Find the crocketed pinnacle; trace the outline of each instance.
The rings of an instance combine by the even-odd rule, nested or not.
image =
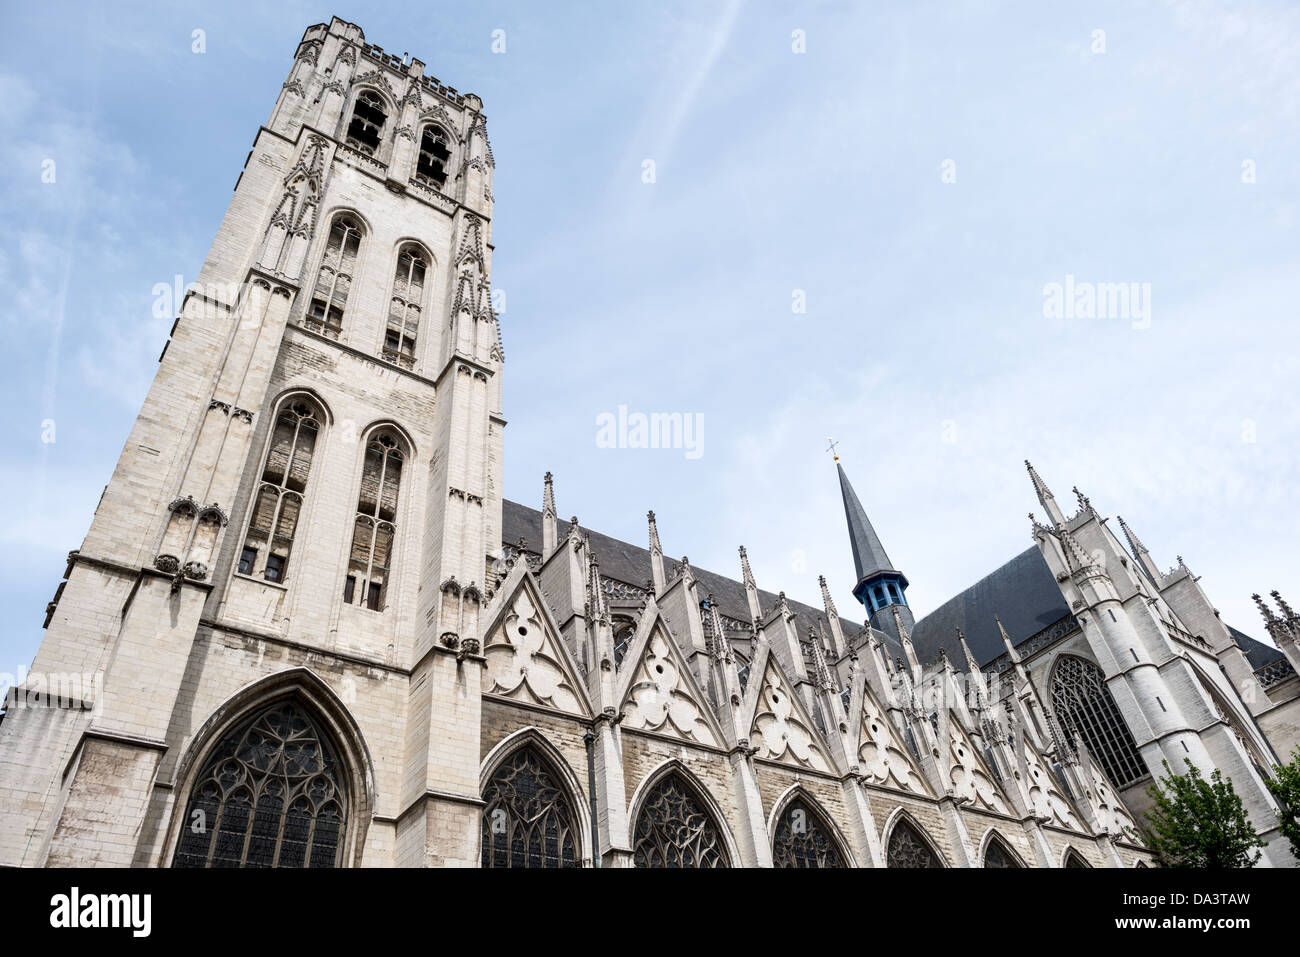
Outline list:
[[[544,491],[542,512],[544,516],[548,516],[553,517],[557,515],[554,494],[552,472],[546,471],[544,478]]]

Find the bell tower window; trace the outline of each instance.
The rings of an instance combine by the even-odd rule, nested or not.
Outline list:
[[[348,216],[338,216],[332,224],[310,303],[304,323],[308,329],[338,340],[342,330],[342,324],[358,257],[361,231],[356,222]]]
[[[419,246],[409,243],[402,247],[398,257],[382,358],[405,368],[413,368],[416,343],[420,322],[427,271],[427,257]]]
[[[438,126],[428,126],[422,132],[416,175],[416,180],[440,190],[444,189],[451,158],[447,134]]]
[[[387,587],[391,577],[397,501],[405,455],[396,437],[389,432],[380,431],[372,438],[366,450],[353,537],[344,589],[344,603],[359,605],[374,611],[382,611],[386,605]]]
[[[312,463],[321,420],[318,412],[309,402],[298,400],[285,405],[275,421],[238,566],[238,573],[278,583],[284,582],[303,503],[303,497]]]
[[[346,138],[347,145],[373,157],[378,150],[384,125],[387,118],[383,101],[376,93],[367,90],[362,92],[356,99]]]

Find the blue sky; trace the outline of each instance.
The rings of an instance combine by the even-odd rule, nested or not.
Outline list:
[[[1300,402],[1298,398],[1300,9],[1289,3],[1120,3],[776,4],[694,3],[544,5],[539,3],[7,5],[0,59],[0,287],[5,440],[0,446],[0,487],[9,503],[0,578],[0,672],[28,664],[40,640],[43,609],[84,532],[154,372],[171,320],[152,316],[154,284],[195,278],[259,125],[266,121],[304,27],[337,15],[362,25],[370,42],[419,57],[445,83],[483,96],[497,162],[494,285],[505,292],[505,495],[538,506],[543,471],[554,471],[560,513],[631,542],[644,542],[646,509],[655,508],[665,549],[702,567],[738,575],[737,544],[746,544],[760,586],[816,603],[818,573],[828,576],[842,613],[854,616],[852,563],[826,435],[837,437],[844,463],[895,563],[907,572],[918,617],[1027,546],[1034,498],[1021,461],[1029,457],[1068,508],[1077,483],[1104,515],[1122,514],[1166,567],[1181,553],[1230,622],[1263,637],[1249,593],[1277,588],[1300,601]],[[624,403],[631,410],[702,415],[702,451],[598,448],[595,419]],[[1151,319],[1044,317],[1044,286],[1070,275],[1079,283],[1149,283]],[[192,53],[192,30],[205,30],[206,53]],[[55,160],[56,182],[41,182],[45,160]],[[505,31],[506,53],[491,52],[496,29]],[[655,161],[655,183],[641,181],[644,160]]]

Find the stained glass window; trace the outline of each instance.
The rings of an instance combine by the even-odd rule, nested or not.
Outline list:
[[[906,818],[899,818],[891,834],[887,851],[887,866],[899,868],[939,868],[943,866],[930,844]]]
[[[692,788],[678,774],[670,773],[657,782],[646,797],[636,823],[634,835],[634,863],[636,867],[655,868],[726,868],[731,864],[717,825]]]
[[[1052,704],[1058,718],[1068,732],[1079,735],[1090,752],[1099,762],[1114,786],[1122,788],[1147,775],[1148,769],[1098,667],[1090,662],[1075,656],[1066,655],[1060,658],[1053,672],[1051,691]]]
[[[343,767],[323,732],[296,702],[288,698],[266,708],[228,734],[207,759],[190,794],[173,863],[177,867],[340,867],[348,806]]]
[[[809,804],[799,798],[794,798],[787,806],[777,822],[774,844],[774,865],[779,868],[842,868],[847,866],[820,814],[816,813]]]
[[[991,837],[986,848],[984,863],[984,868],[998,868],[1011,869],[1024,867],[1019,860],[997,835]]]
[[[492,776],[485,790],[482,823],[482,866],[486,868],[578,867],[576,818],[566,791],[550,768],[532,749],[525,746],[503,761]]]

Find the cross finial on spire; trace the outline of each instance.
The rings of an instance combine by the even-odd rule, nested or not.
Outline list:
[[[837,452],[837,447],[839,443],[830,436],[827,436],[828,446],[826,451],[832,454],[834,461],[838,463],[839,459]]]

